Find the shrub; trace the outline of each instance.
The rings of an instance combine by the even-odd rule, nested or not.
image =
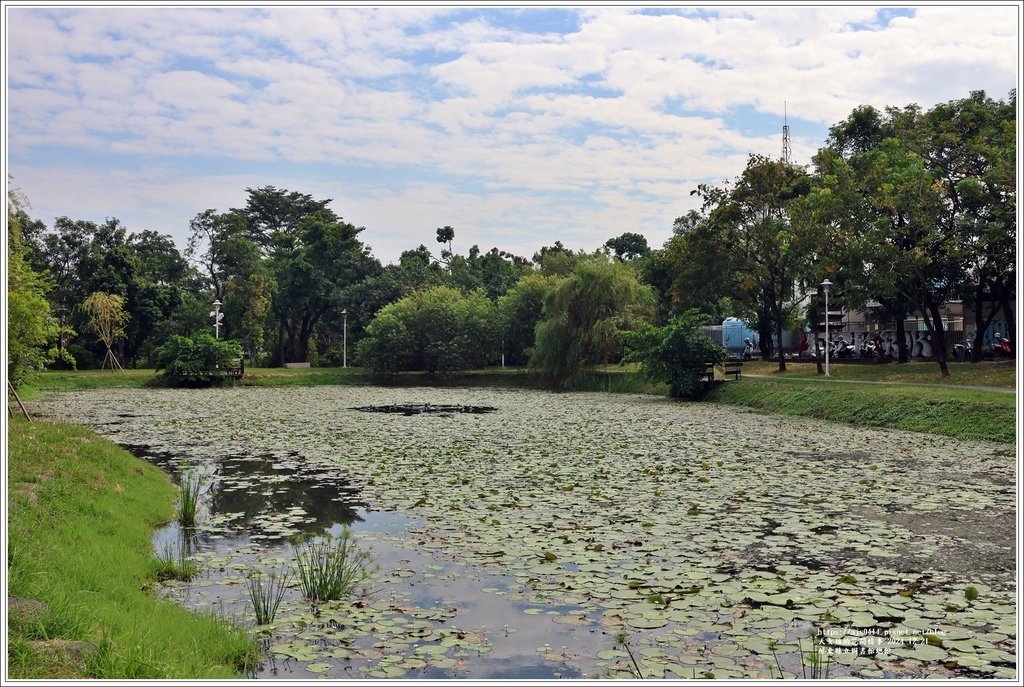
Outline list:
[[[163,377],[172,384],[210,384],[221,380],[226,370],[237,365],[242,355],[242,351],[239,342],[218,340],[206,333],[201,333],[192,338],[180,336],[172,336],[158,349],[157,370],[163,370]]]
[[[706,390],[703,380],[707,364],[724,362],[725,349],[705,335],[701,330],[702,326],[709,324],[710,318],[693,309],[673,318],[665,327],[648,327],[628,335],[626,341],[630,351],[627,360],[640,362],[645,376],[652,380],[669,384],[671,396],[675,398],[700,398]]]
[[[405,370],[424,370],[431,373],[452,371],[482,366],[495,354],[495,308],[481,290],[464,295],[451,287],[436,287],[429,290],[413,294],[381,309],[367,327],[365,335],[357,347],[357,359],[377,372],[395,372]]]

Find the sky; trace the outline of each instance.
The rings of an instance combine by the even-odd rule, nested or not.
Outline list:
[[[590,251],[626,231],[638,232],[657,248],[671,235],[673,220],[700,205],[691,193],[700,183],[721,184],[740,175],[750,154],[781,156],[783,123],[790,125],[793,162],[807,165],[833,126],[859,105],[930,107],[980,90],[1004,100],[1019,81],[1021,3],[905,6],[729,5],[501,7],[481,5],[277,6],[142,5],[119,7],[64,6],[4,1],[5,170],[30,203],[29,214],[51,226],[58,216],[100,222],[115,216],[131,231],[156,230],[184,247],[190,220],[201,211],[244,206],[247,188],[270,186],[332,199],[332,210],[365,231],[359,236],[385,264],[423,243],[437,254],[436,227],[452,225],[455,252],[494,247],[527,257],[554,241]]]

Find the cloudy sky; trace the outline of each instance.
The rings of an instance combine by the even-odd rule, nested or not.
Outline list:
[[[928,107],[981,89],[1003,100],[1019,80],[1020,4],[897,7],[732,6],[504,8],[470,6],[209,8],[205,7],[63,8],[5,3],[5,160],[14,185],[29,197],[31,215],[50,224],[59,216],[98,221],[117,216],[131,230],[151,229],[169,234],[183,247],[190,218],[207,207],[223,210],[245,204],[245,188],[270,185],[332,199],[335,212],[365,229],[362,238],[385,263],[423,242],[436,252],[435,227],[454,225],[457,251],[495,246],[526,256],[560,238],[567,246],[591,250],[624,231],[641,232],[657,247],[670,235],[673,220],[696,205],[689,192],[702,182],[719,183],[740,174],[750,153],[779,156],[785,108],[791,130],[794,162],[807,163],[833,125],[860,104]]]

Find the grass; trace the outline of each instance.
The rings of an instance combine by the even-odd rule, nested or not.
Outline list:
[[[10,596],[40,600],[50,609],[40,620],[10,622],[8,669],[11,678],[164,679],[220,679],[237,677],[255,660],[254,645],[247,633],[221,617],[191,613],[171,601],[157,598],[150,590],[162,563],[151,552],[152,527],[173,517],[175,488],[163,473],[81,426],[14,419],[8,424],[8,583]],[[70,662],[35,651],[29,641],[63,639],[91,642],[99,648],[85,662]]]
[[[903,386],[886,386],[863,384],[838,384],[823,388],[827,382],[774,379],[757,379],[748,377],[736,382],[725,382],[712,391],[709,400],[720,403],[742,406],[772,413],[810,417],[865,426],[935,433],[956,438],[989,440],[1002,443],[1013,443],[1015,439],[1016,395],[949,387]]]
[[[943,379],[937,363],[917,361],[901,364],[894,363],[886,364],[855,363],[837,362],[832,360],[829,367],[830,376],[836,380],[923,384],[946,386],[983,386],[1014,389],[1016,381],[1016,368],[1012,362],[1002,361],[983,361],[977,364],[953,362],[949,363],[950,378]],[[787,361],[787,370],[783,373],[778,372],[778,361],[744,361],[743,374],[770,374],[789,379],[820,379],[813,361]]]
[[[359,548],[352,536],[349,528],[345,527],[340,536],[307,541],[300,547],[295,550],[300,583],[304,596],[311,601],[318,602],[344,599],[350,597],[358,588],[372,577],[372,560],[369,553]]]
[[[156,579],[160,581],[172,580],[191,581],[198,573],[199,567],[195,561],[189,559],[188,552],[183,538],[176,546],[169,544],[165,545],[162,552],[156,554],[157,566],[155,573]]]

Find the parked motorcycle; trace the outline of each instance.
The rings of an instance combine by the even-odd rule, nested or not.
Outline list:
[[[963,343],[957,344],[954,345],[954,354],[958,360],[967,360],[971,358],[973,353],[973,336],[965,336]]]
[[[869,359],[877,357],[877,352],[873,341],[866,339],[862,342],[860,349],[860,357],[863,359]]]
[[[858,353],[854,344],[847,342],[843,336],[840,336],[836,342],[832,355],[837,358],[853,358],[857,357]]]
[[[999,357],[1012,357],[1011,343],[1010,340],[1004,337],[997,331],[994,335],[994,339],[991,345],[991,351],[994,356]]]
[[[757,349],[754,344],[749,338],[745,338],[744,341],[746,345],[743,352],[742,356],[744,360],[752,360],[755,356],[757,352]]]

